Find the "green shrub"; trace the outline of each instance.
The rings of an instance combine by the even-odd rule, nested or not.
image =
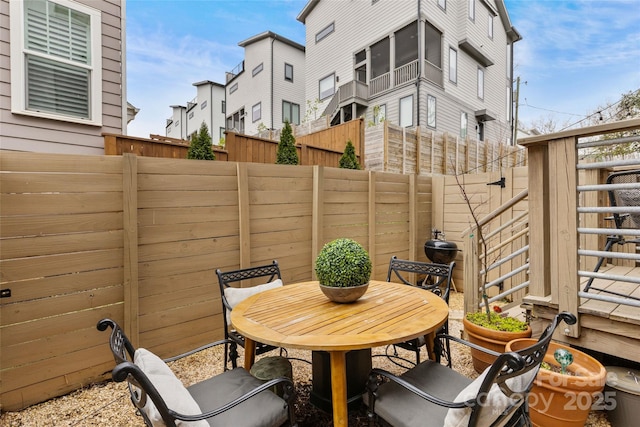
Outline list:
[[[529,323],[512,317],[504,317],[497,313],[493,312],[490,313],[490,321],[489,321],[485,312],[475,312],[466,314],[467,320],[479,326],[494,330],[507,332],[526,331]]]
[[[187,159],[215,160],[215,155],[212,148],[212,139],[209,133],[207,125],[203,122],[199,130],[199,132],[193,135],[187,155]]]
[[[358,170],[361,169],[360,165],[355,154],[355,149],[351,141],[352,140],[348,140],[343,154],[339,162],[339,167],[347,169],[354,169]]]
[[[315,269],[317,277],[321,285],[337,287],[350,287],[365,284],[369,281],[372,267],[369,255],[362,245],[353,240],[345,238],[341,238],[330,242],[325,245],[317,256],[316,261]]]
[[[290,164],[295,165],[300,164],[295,145],[295,138],[292,133],[292,129],[289,122],[285,122],[285,125],[281,133],[280,139],[277,150],[276,164]]]

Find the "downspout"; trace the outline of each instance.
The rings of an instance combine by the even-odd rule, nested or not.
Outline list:
[[[416,79],[416,89],[417,99],[416,103],[417,115],[417,126],[420,127],[420,116],[421,118],[420,109],[420,86],[421,72],[424,62],[422,58],[423,53],[421,48],[422,44],[421,33],[421,0],[417,0],[418,6],[417,26],[418,36],[418,58],[419,62],[418,67],[418,71]]]
[[[274,44],[276,40],[276,36],[275,33],[271,41],[271,74],[270,95],[271,99],[270,100],[271,124],[270,129],[273,130],[275,129],[274,124],[274,62],[273,64],[274,58]]]
[[[121,90],[122,104],[121,131],[123,135],[127,135],[128,125],[128,112],[126,70],[127,66],[126,61],[126,2],[121,2],[120,18],[121,52]]]

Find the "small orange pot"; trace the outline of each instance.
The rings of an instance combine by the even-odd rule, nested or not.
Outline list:
[[[526,331],[509,332],[492,330],[475,324],[463,317],[463,321],[464,329],[468,336],[470,342],[500,353],[504,353],[507,343],[515,339],[531,337],[532,331],[529,325]],[[481,373],[490,365],[495,361],[496,357],[478,350],[471,349],[472,360],[475,371]]]
[[[586,421],[592,406],[594,395],[602,391],[606,381],[606,371],[603,365],[590,356],[578,350],[552,341],[543,360],[548,363],[558,365],[554,357],[554,352],[560,348],[566,349],[572,353],[574,362],[566,368],[577,375],[565,375],[541,368],[537,375],[529,397],[530,418],[533,425],[539,427],[552,427],[556,426],[583,427]],[[529,346],[537,341],[533,339],[517,339],[507,344],[506,351],[515,351]]]

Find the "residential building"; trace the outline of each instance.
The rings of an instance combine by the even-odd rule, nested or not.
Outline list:
[[[125,56],[125,2],[118,0],[58,0],[18,1],[0,0],[0,30],[3,48],[0,54],[3,71],[0,75],[0,148],[6,150],[100,155],[104,153],[103,133],[125,134],[129,115],[126,99]]]
[[[217,144],[220,138],[224,138],[225,124],[225,92],[224,85],[207,80],[192,84],[197,88],[197,95],[186,106],[176,105],[172,105],[172,117],[167,119],[165,133],[166,136],[179,139],[190,139],[192,135],[199,130],[203,122],[206,124],[214,144]]]
[[[331,122],[337,124],[364,115],[369,123],[387,120],[405,127],[416,127],[449,133],[460,137],[510,143],[512,133],[512,96],[513,44],[522,38],[511,24],[503,0],[367,0],[345,1],[310,0],[296,18],[306,26],[306,100],[319,102],[319,110],[331,116]]]
[[[305,85],[305,47],[293,41],[272,32],[267,31],[240,42],[239,45],[245,49],[245,58],[233,71],[226,73],[226,128],[251,135],[267,129],[280,129],[285,121],[298,125],[304,115]]]

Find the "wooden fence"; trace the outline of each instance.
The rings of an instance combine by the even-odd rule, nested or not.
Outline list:
[[[17,410],[105,378],[113,367],[106,334],[96,331],[96,321],[108,316],[121,323],[133,342],[165,357],[222,337],[221,304],[215,269],[232,269],[279,260],[285,283],[312,279],[314,258],[324,243],[338,237],[353,237],[369,250],[373,263],[373,278],[384,279],[391,255],[426,260],[421,246],[431,227],[431,178],[333,168],[155,158],[132,156],[85,156],[0,152],[0,244],[0,280],[4,296],[0,301],[0,373],[2,410]]]
[[[301,165],[308,166],[315,165],[337,167],[344,151],[347,140],[351,140],[355,149],[356,156],[362,164],[364,140],[363,120],[359,119],[326,129],[296,137],[296,146]],[[154,135],[149,139],[113,134],[103,134],[105,155],[111,155],[134,154],[138,156],[186,159],[189,146],[189,141]],[[225,147],[213,145],[216,161],[247,162],[275,164],[278,142],[277,140],[247,135],[226,131]]]
[[[441,133],[419,127],[413,129],[403,128],[385,121],[375,126],[370,126],[365,129],[365,147],[364,156],[366,169],[371,170],[400,173],[452,175],[461,174],[473,174],[498,171],[513,167],[526,166],[527,162],[526,150],[518,146],[509,146],[495,142],[466,139],[462,140],[447,133]]]

